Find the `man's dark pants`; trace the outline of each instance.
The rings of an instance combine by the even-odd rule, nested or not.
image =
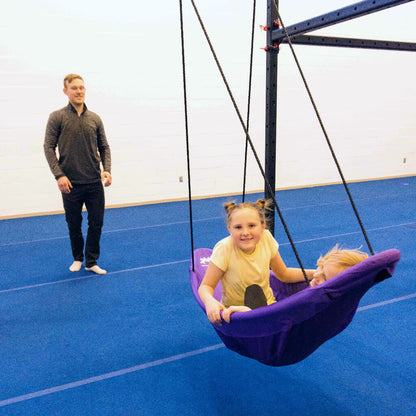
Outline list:
[[[97,264],[100,253],[100,240],[103,223],[105,202],[104,199],[104,190],[101,182],[81,185],[74,185],[70,193],[66,194],[62,193],[66,219],[68,226],[73,256],[76,261],[84,262],[84,240],[81,227],[82,219],[82,210],[84,202],[88,213],[88,230],[85,248],[85,253],[86,267],[91,267]]]

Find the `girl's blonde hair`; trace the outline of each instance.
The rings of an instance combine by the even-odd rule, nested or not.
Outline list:
[[[369,257],[368,254],[357,249],[340,249],[337,243],[337,245],[331,249],[328,253],[318,259],[317,264],[318,266],[322,266],[329,263],[339,266],[345,270],[361,262]]]
[[[245,201],[247,202],[237,203],[233,202],[233,201],[223,204],[227,214],[227,226],[230,224],[232,215],[235,211],[246,208],[256,210],[260,218],[261,223],[267,223],[267,212],[271,211],[272,202],[273,201],[269,200],[260,199],[255,202]]]

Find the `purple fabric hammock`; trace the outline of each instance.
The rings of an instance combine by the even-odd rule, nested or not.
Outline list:
[[[281,282],[271,272],[270,283],[277,300],[274,304],[243,313],[233,313],[229,324],[223,321],[223,325],[212,325],[227,348],[240,354],[271,366],[282,366],[296,363],[306,358],[325,342],[345,329],[351,321],[357,309],[360,299],[372,286],[392,276],[396,265],[400,258],[400,252],[394,248],[375,255],[316,287],[308,287],[306,282],[290,284]],[[204,276],[212,251],[211,249],[201,248],[194,251],[194,272],[192,268],[192,260],[190,267],[191,284],[194,296],[201,308],[205,311],[205,307],[198,294],[198,288]],[[220,301],[222,289],[220,281],[214,292],[214,297]]]

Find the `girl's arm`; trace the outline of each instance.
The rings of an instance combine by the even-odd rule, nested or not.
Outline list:
[[[278,251],[277,254],[272,258],[270,262],[270,266],[272,270],[275,274],[278,279],[284,282],[288,283],[292,283],[304,281],[304,276],[300,268],[287,268]],[[315,270],[310,269],[304,269],[307,276],[308,280],[312,280]]]
[[[220,312],[226,308],[213,297],[215,287],[217,286],[224,273],[223,271],[211,262],[210,262],[207,269],[204,277],[198,290],[199,297],[205,305],[206,312],[209,319],[211,323],[220,324],[222,323]]]
[[[248,307],[244,306],[230,306],[223,311],[222,318],[228,323],[230,323],[231,314],[235,312],[244,312],[251,311],[252,309]]]

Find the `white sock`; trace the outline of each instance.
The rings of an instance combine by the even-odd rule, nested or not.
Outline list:
[[[74,261],[72,265],[69,268],[70,271],[72,272],[76,272],[80,270],[82,265],[82,262],[78,261]]]
[[[95,265],[91,267],[85,267],[85,270],[94,272],[94,273],[102,275],[102,274],[106,274],[107,272],[106,270],[102,269],[97,265]]]

